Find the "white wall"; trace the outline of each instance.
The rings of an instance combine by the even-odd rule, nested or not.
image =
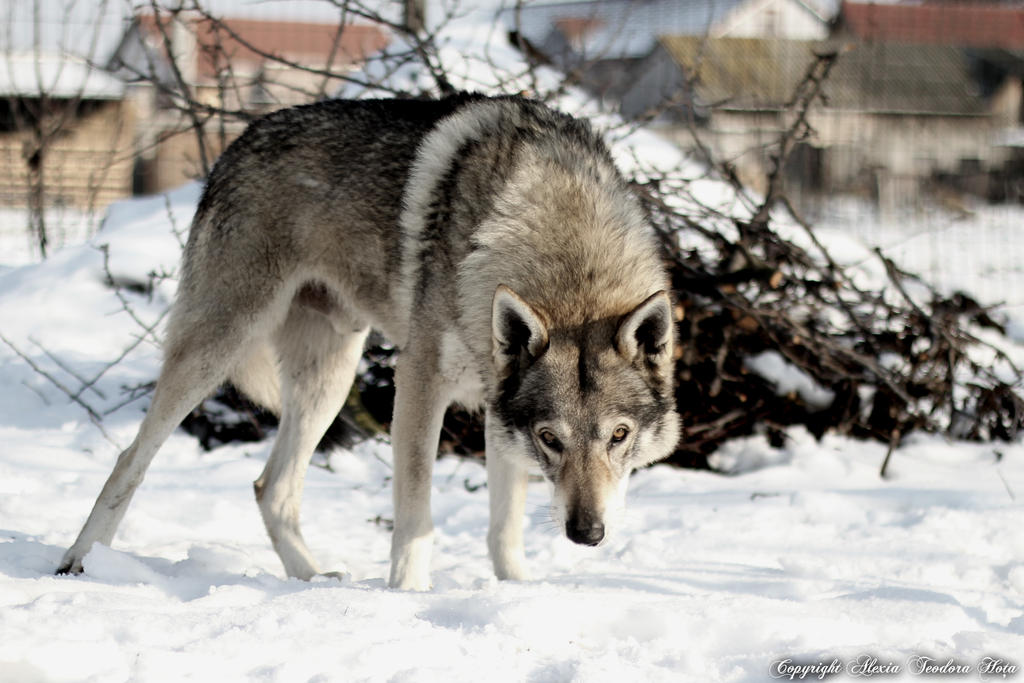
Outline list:
[[[892,116],[819,109],[808,118],[815,132],[808,144],[826,149],[826,171],[825,186],[840,189],[852,182],[883,169],[887,178],[927,179],[934,171],[955,172],[962,159],[979,159],[984,170],[1005,162],[1008,150],[991,145],[997,122],[992,117],[914,116]],[[719,158],[731,160],[743,180],[756,190],[763,191],[768,152],[783,130],[783,123],[775,112],[738,112],[719,110],[714,113],[710,126],[702,130],[702,140]],[[684,148],[694,145],[690,133],[683,126],[674,126],[665,132]]]
[[[829,36],[828,25],[794,0],[752,0],[739,6],[711,30],[711,37],[762,37],[807,40],[824,40]]]

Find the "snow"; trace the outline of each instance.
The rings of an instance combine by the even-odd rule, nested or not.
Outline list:
[[[785,450],[771,449],[759,438],[730,443],[720,457],[734,476],[655,467],[637,474],[632,483],[629,520],[614,539],[598,550],[577,549],[550,527],[542,513],[547,493],[540,483],[530,488],[527,551],[537,580],[502,584],[492,578],[484,544],[487,510],[483,468],[474,462],[442,458],[434,476],[434,516],[438,526],[431,593],[398,593],[385,588],[389,533],[377,520],[390,514],[389,449],[373,442],[333,457],[334,472],[311,468],[304,503],[305,533],[326,568],[347,570],[344,580],[285,580],[263,531],[250,489],[268,454],[267,445],[231,446],[201,454],[192,438],[177,433],[164,448],[124,522],[114,549],[95,546],[80,578],[49,575],[79,526],[116,455],[73,406],[61,405],[51,390],[49,406],[15,382],[5,382],[22,408],[3,411],[0,514],[0,680],[92,681],[259,680],[559,681],[668,680],[758,681],[775,660],[853,660],[865,652],[896,663],[922,652],[972,663],[994,652],[1010,658],[1024,646],[1024,530],[1019,523],[1022,506],[1011,499],[1002,481],[1019,492],[1024,485],[1020,445],[1006,446],[998,464],[992,447],[916,439],[894,455],[889,481],[878,480],[882,446],[827,437],[820,443],[795,429]],[[140,411],[134,406],[119,413],[112,434],[128,439]]]
[[[785,396],[795,392],[810,406],[818,409],[824,409],[831,405],[835,397],[835,393],[821,386],[806,372],[785,360],[779,352],[774,350],[767,350],[745,359],[745,367],[773,383],[777,395]]]
[[[5,28],[0,33],[0,54],[18,51],[34,50],[83,57],[94,64],[103,65],[112,55],[130,24],[133,14],[152,12],[150,0],[97,0],[93,2],[78,0],[34,0],[30,2],[7,2],[0,5],[0,18]],[[319,0],[203,0],[202,6],[217,16],[266,20],[322,22],[332,23],[337,21],[342,11],[336,4]],[[154,3],[168,13],[183,5],[175,0]]]
[[[1019,665],[1024,647],[1024,508],[1024,448],[1019,444],[966,444],[919,435],[894,452],[886,480],[878,477],[884,446],[826,435],[819,443],[800,428],[789,430],[787,446],[776,450],[761,436],[730,442],[712,458],[721,474],[655,466],[633,477],[626,521],[598,550],[574,546],[546,519],[547,487],[539,482],[530,486],[526,538],[534,581],[506,584],[493,578],[485,547],[488,506],[482,466],[452,457],[439,460],[433,480],[433,510],[437,529],[432,592],[407,594],[386,589],[391,501],[389,446],[375,441],[332,455],[332,469],[310,468],[303,506],[304,534],[325,569],[345,571],[343,579],[286,580],[260,522],[250,487],[268,456],[269,444],[231,445],[204,454],[191,437],[177,432],[163,447],[111,547],[94,546],[81,577],[54,577],[51,573],[84,520],[121,447],[132,438],[146,401],[131,402],[104,415],[102,432],[78,405],[4,346],[0,347],[0,669],[0,680],[35,681],[384,681],[678,681],[762,681],[776,667],[837,661],[855,666],[862,656],[899,665],[906,679],[911,657],[928,656],[974,666],[990,655]],[[169,196],[117,203],[92,243],[64,249],[44,262],[0,273],[0,334],[73,392],[80,384],[67,370],[91,379],[132,344],[143,331],[108,286],[99,244],[109,244],[109,271],[119,281],[149,282],[150,272],[174,274],[181,231],[199,195],[192,184]],[[100,414],[125,400],[121,388],[152,380],[160,363],[156,345],[144,340],[81,397]],[[122,293],[134,314],[147,327],[157,321],[174,291],[174,278],[158,278],[151,295]]]
[[[39,246],[29,229],[30,223],[29,210],[22,208],[0,207],[0,268],[31,264],[39,260]],[[45,209],[45,223],[47,227],[50,249],[58,249],[65,245],[79,244],[85,241],[93,231],[98,221],[95,213],[66,206],[52,206]],[[26,194],[28,189],[21,188]]]
[[[84,58],[53,52],[25,51],[4,54],[0,66],[0,95],[29,97],[46,95],[53,98],[80,99],[120,99],[124,94],[126,87],[124,82],[106,72],[91,66]]]
[[[97,65],[103,64],[116,48],[128,24],[132,4],[124,0],[100,0],[96,2],[82,2],[78,0],[33,0],[33,2],[5,2],[0,7],[0,20],[5,28],[0,33],[0,54],[5,55],[22,52],[37,52],[54,55],[75,56]],[[0,58],[0,71],[9,68]]]
[[[1021,240],[1019,227],[1024,221],[1024,207],[1010,203],[993,205],[968,200],[962,205],[951,208],[932,205],[913,207],[884,216],[857,200],[832,200],[816,224],[816,233],[834,245],[834,254],[848,262],[878,262],[867,247],[881,247],[885,254],[905,268],[917,273],[947,292],[966,291],[983,303],[1006,303],[1006,310],[1017,319],[1024,315],[1024,266],[1021,255],[1024,244]]]
[[[996,132],[993,137],[993,145],[1016,148],[1024,147],[1024,127],[1018,126],[1004,128]]]
[[[1018,680],[1024,660],[1024,445],[952,443],[938,437],[912,436],[892,454],[885,480],[878,475],[886,447],[827,434],[818,442],[801,428],[789,429],[785,446],[773,449],[762,435],[729,442],[711,458],[719,474],[655,466],[634,475],[624,524],[596,550],[572,545],[546,517],[547,486],[537,481],[529,486],[526,551],[535,579],[500,583],[492,575],[485,544],[488,508],[484,469],[477,462],[448,457],[438,461],[433,478],[433,514],[437,531],[430,592],[410,593],[386,589],[391,508],[391,448],[381,441],[332,454],[329,468],[311,467],[303,501],[303,533],[324,569],[345,575],[305,582],[285,578],[260,521],[250,486],[268,458],[270,443],[225,446],[207,454],[180,431],[164,444],[110,547],[94,546],[77,578],[51,574],[77,533],[118,454],[133,437],[147,401],[125,393],[154,379],[161,359],[152,332],[173,296],[182,234],[199,196],[193,184],[169,195],[117,203],[89,243],[64,247],[46,261],[0,270],[0,466],[0,681],[761,681],[826,667],[900,666],[896,680],[916,679],[909,668],[923,656],[970,666],[975,681],[986,658],[1004,661]],[[904,259],[954,269],[944,284],[1024,304],[1016,284],[1019,213],[978,209],[961,221],[940,222],[936,239],[905,225],[855,226],[845,214],[828,216],[820,235],[847,262],[868,261],[867,239],[881,238]],[[673,161],[673,153],[642,131],[616,149],[624,160],[636,149],[644,165]],[[752,362],[774,381],[794,379],[785,364]],[[442,47],[453,59],[476,38],[468,30]],[[147,293],[111,290],[109,277]],[[465,79],[486,78],[467,61]],[[68,391],[103,419],[97,424]],[[15,349],[53,379],[31,368]]]

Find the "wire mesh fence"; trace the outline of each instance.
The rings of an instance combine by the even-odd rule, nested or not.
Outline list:
[[[252,5],[230,0],[83,4],[64,0],[38,0],[6,6],[8,29],[0,45],[0,235],[4,266],[27,262],[97,231],[110,202],[136,195],[160,193],[206,176],[219,155],[253,118],[274,110],[333,97],[438,97],[459,88],[526,93],[556,103],[569,91],[573,102],[614,138],[642,126],[679,154],[676,173],[688,178],[681,191],[703,207],[698,219],[712,232],[724,217],[745,249],[744,230],[787,212],[829,239],[831,253],[848,265],[872,258],[876,245],[903,268],[922,276],[946,297],[963,288],[984,304],[1002,302],[1009,313],[1024,312],[1021,224],[1024,36],[1014,33],[1024,18],[1024,4],[873,5],[795,0],[767,4],[743,0],[593,0],[480,6],[323,0]],[[711,177],[741,190],[750,213],[724,214],[698,184]],[[647,178],[648,188],[660,201],[666,195]],[[466,437],[468,427],[461,422],[448,428]],[[1024,337],[1010,318],[1008,332]]]
[[[67,0],[40,0],[6,6],[7,29],[0,42],[0,202],[3,234],[32,234],[38,247],[48,226],[55,237],[81,234],[63,225],[65,215],[101,214],[111,200],[162,191],[204,176],[212,162],[253,116],[283,107],[353,92],[415,95],[432,74],[446,24],[471,14],[490,29],[489,39],[496,47],[512,45],[538,67],[555,66],[564,74],[559,85],[587,93],[595,107],[645,124],[701,161],[700,147],[727,163],[752,190],[763,191],[775,141],[787,125],[788,98],[815,54],[832,50],[839,56],[785,169],[787,193],[812,221],[887,227],[978,217],[977,230],[989,232],[991,202],[1015,203],[1020,199],[1021,77],[1024,72],[1024,38],[1015,27],[1024,13],[1021,4],[868,5],[852,2],[778,2],[769,10],[741,0],[678,3],[674,0],[495,3],[482,7],[439,2],[424,6],[429,28],[417,35],[406,30],[404,8],[396,4],[329,0],[251,5],[227,0],[125,3],[109,0],[90,6]],[[939,249],[944,239],[914,240],[916,248]],[[503,74],[496,82],[510,84],[518,74]],[[494,62],[471,67],[502,71]],[[938,278],[942,255],[931,257]],[[398,71],[417,72],[395,80]]]

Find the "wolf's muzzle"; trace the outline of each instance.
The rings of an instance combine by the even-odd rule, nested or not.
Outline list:
[[[582,515],[570,518],[566,523],[566,534],[569,539],[575,543],[590,546],[596,546],[603,540],[605,533],[604,523],[598,520],[594,520],[588,515]]]

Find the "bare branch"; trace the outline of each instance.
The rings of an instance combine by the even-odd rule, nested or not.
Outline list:
[[[86,411],[90,419],[107,441],[119,447],[117,443],[113,440],[103,427],[101,414],[61,382],[34,362],[31,357],[23,352],[0,332],[0,339],[21,359],[38,374],[47,380],[67,396],[73,402],[77,404]]]

